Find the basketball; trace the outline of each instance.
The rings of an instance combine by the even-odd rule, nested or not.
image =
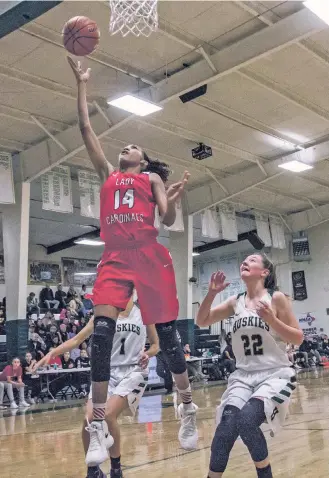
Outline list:
[[[72,18],[64,25],[63,32],[63,43],[68,52],[77,56],[85,56],[91,54],[96,48],[99,42],[100,32],[96,23],[87,17],[83,16],[77,16]]]

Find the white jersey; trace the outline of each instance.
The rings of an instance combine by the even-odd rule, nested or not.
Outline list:
[[[143,323],[140,311],[138,307],[134,305],[128,317],[124,318],[119,316],[116,326],[116,332],[114,336],[111,360],[111,367],[114,367],[126,365],[136,365],[139,360],[141,352],[144,350],[146,339],[146,327]]]
[[[236,367],[247,372],[255,372],[291,366],[286,351],[286,345],[269,326],[269,325],[258,316],[255,310],[247,309],[245,303],[245,299],[246,293],[238,295],[236,302],[234,320],[232,332],[232,346],[236,361]],[[270,304],[272,299],[267,291],[266,294],[262,299]]]

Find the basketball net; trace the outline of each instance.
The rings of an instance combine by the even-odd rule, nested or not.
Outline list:
[[[136,36],[142,36],[149,37],[152,32],[156,31],[158,27],[158,23],[157,0],[109,0],[111,12],[110,25],[110,33],[113,35],[121,31],[122,36],[124,37],[131,33]]]

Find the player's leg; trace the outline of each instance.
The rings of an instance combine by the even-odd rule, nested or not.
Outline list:
[[[106,420],[111,434],[114,439],[114,445],[109,449],[111,463],[110,478],[122,478],[121,461],[121,439],[120,428],[117,420],[119,416],[124,410],[129,408],[129,405],[127,396],[122,397],[117,395],[112,395],[108,400],[106,410]]]
[[[263,400],[258,398],[251,398],[241,410],[238,416],[237,423],[237,431],[245,445],[246,445],[253,460],[256,468],[258,478],[272,478],[272,473],[268,453],[267,443],[264,435],[260,427],[261,425],[266,419]]]
[[[93,299],[95,306],[94,331],[91,343],[91,370],[93,413],[92,421],[88,427],[91,437],[89,448],[86,457],[86,464],[93,466],[101,464],[108,456],[104,436],[104,424],[108,387],[113,339],[116,329],[116,322],[120,310],[125,309],[132,293],[133,284],[128,280],[130,271],[123,252],[109,254],[104,258],[98,269],[97,279],[93,291]]]
[[[237,371],[229,377],[228,385],[221,399],[221,404],[217,407],[216,414],[216,420],[217,426],[211,448],[211,455],[209,469],[208,478],[220,478],[226,469],[230,454],[235,442],[239,435],[238,425],[239,415],[244,405],[251,397],[253,390],[248,384],[244,373]]]
[[[186,449],[193,449],[197,447],[198,434],[196,423],[196,412],[198,407],[192,402],[192,394],[188,376],[184,352],[177,336],[176,320],[178,315],[179,306],[177,296],[175,277],[171,256],[166,248],[159,244],[153,244],[152,247],[142,248],[139,252],[136,265],[138,272],[135,283],[140,305],[142,318],[145,325],[155,324],[159,338],[160,348],[167,360],[170,370],[174,377],[182,403],[179,407],[179,414],[181,418],[181,426],[179,434],[179,439],[182,447]]]
[[[87,455],[90,442],[91,435],[88,429],[92,420],[93,414],[93,406],[92,401],[93,400],[89,399],[86,406],[86,414],[85,418],[83,422],[82,431],[82,441],[84,449],[85,455]],[[106,476],[101,470],[97,464],[93,466],[88,466],[87,478],[106,478]]]

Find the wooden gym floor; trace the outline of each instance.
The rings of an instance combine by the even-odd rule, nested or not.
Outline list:
[[[127,415],[122,418],[122,441],[124,472],[124,478],[165,477],[205,478],[207,474],[211,441],[213,436],[215,409],[224,390],[224,386],[208,386],[194,391],[194,400],[199,406],[198,420],[199,432],[199,449],[188,453],[179,447],[177,436],[179,424],[175,419],[175,411],[172,405],[172,397],[164,397],[158,396],[146,397],[141,408],[139,418],[133,419]],[[35,405],[36,413],[29,412],[12,416],[0,416],[0,432],[1,476],[13,478],[43,477],[50,478],[61,477],[84,478],[86,474],[80,436],[81,421],[83,416],[83,407],[79,406],[42,411]],[[329,370],[321,370],[317,372],[307,372],[299,375],[299,384],[291,403],[290,414],[282,431],[276,438],[269,438],[268,426],[264,427],[272,459],[272,466],[275,478],[329,478]],[[246,478],[255,477],[255,472],[246,448],[239,440],[234,447],[225,477],[232,478],[240,475]],[[110,464],[106,463],[103,468],[106,473]]]

